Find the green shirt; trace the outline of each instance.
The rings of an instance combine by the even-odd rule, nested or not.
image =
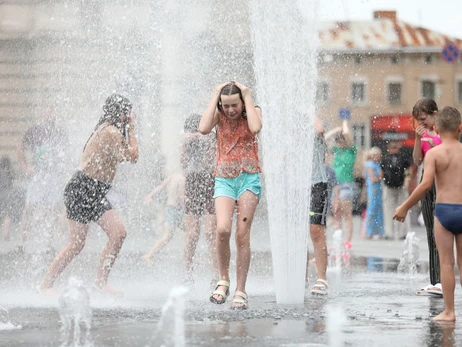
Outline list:
[[[356,181],[353,173],[354,171],[355,160],[356,162],[357,149],[355,145],[351,147],[347,148],[340,148],[336,146],[333,147],[333,151],[334,157],[332,166],[335,172],[339,184],[344,183],[348,183]]]

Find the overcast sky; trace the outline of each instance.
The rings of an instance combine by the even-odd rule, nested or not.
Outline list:
[[[374,10],[397,10],[398,19],[410,24],[417,25],[455,37],[462,39],[462,0],[318,0],[319,12],[322,20],[371,20]]]

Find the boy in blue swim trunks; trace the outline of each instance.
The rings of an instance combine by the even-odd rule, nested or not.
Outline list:
[[[424,164],[424,175],[422,180],[409,198],[400,206],[396,210],[393,218],[404,223],[408,210],[418,202],[432,187],[434,180],[436,184],[435,229],[436,246],[440,257],[441,279],[445,310],[432,319],[436,321],[455,321],[454,302],[455,279],[454,272],[454,259],[453,248],[455,239],[457,254],[457,260],[462,285],[462,158],[462,145],[459,141],[462,128],[461,115],[457,109],[450,107],[445,107],[438,114],[436,118],[436,128],[442,141],[441,145],[435,147],[428,151]]]

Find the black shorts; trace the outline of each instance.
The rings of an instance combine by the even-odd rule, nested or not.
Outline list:
[[[313,224],[326,226],[326,219],[328,208],[328,187],[327,183],[319,183],[312,185],[311,190],[310,215],[310,224]]]
[[[91,178],[81,171],[77,171],[66,185],[64,192],[64,201],[67,212],[67,218],[86,225],[92,221],[97,222],[105,212],[110,210],[113,208],[106,196],[110,188],[109,184]]]
[[[193,173],[195,172],[186,174],[185,183],[185,215],[193,215],[200,216],[210,214],[215,214],[213,195],[214,193],[214,178],[212,174],[206,173]]]

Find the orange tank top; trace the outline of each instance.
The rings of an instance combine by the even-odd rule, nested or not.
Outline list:
[[[250,130],[246,119],[241,118],[235,121],[230,121],[225,115],[220,113],[217,131],[217,149],[216,168],[214,174],[216,177],[231,178],[238,177],[242,172],[251,173],[260,173],[261,169],[259,164],[258,151],[258,139]]]

